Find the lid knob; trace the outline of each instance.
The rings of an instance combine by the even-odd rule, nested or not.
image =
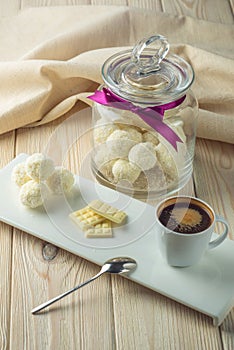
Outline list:
[[[167,54],[169,50],[169,44],[167,40],[164,36],[160,35],[154,35],[150,37],[143,39],[133,48],[131,56],[131,60],[138,68],[140,73],[146,74],[152,71],[156,72],[155,71],[160,69],[160,64]],[[159,45],[160,46],[155,48],[155,55],[149,56],[148,59],[142,57],[142,54],[145,48],[146,48],[153,44],[158,43]]]

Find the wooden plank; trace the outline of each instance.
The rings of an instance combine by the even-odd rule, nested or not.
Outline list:
[[[234,349],[234,309],[233,309],[224,321],[222,325],[220,327],[222,339],[223,347],[224,350],[227,350]]]
[[[100,268],[80,258],[59,249],[53,260],[45,260],[42,253],[45,243],[22,232],[15,230],[13,270],[12,274],[13,282],[12,304],[11,349],[69,349],[73,350],[86,348],[95,350],[98,338],[99,349],[110,349],[111,338],[112,317],[111,286],[109,276],[105,276],[77,292],[72,294],[38,315],[33,316],[30,312],[31,308],[56,295],[63,292],[95,275]]]
[[[0,297],[1,297],[0,320],[0,348],[3,350],[8,349],[10,336],[10,315],[8,311],[10,308],[10,300],[9,296],[11,293],[11,270],[12,248],[12,227],[9,226],[2,223],[0,223],[0,238],[1,236],[0,245],[0,256],[1,276]]]
[[[184,15],[189,16],[200,19],[203,19],[216,22],[230,24],[228,23],[233,23],[233,16],[231,12],[229,0],[197,0],[193,1],[181,0],[161,0],[163,9],[163,11],[170,14],[179,15]]]
[[[116,330],[116,343],[118,349],[127,349],[142,350],[161,349],[165,350],[176,349],[184,350],[193,349],[200,350],[209,349],[220,350],[222,347],[220,341],[219,332],[218,328],[214,328],[210,318],[192,310],[144,287],[137,285],[130,281],[124,281],[113,275],[113,288],[114,310]],[[125,326],[123,328],[123,319]]]
[[[11,293],[11,276],[12,266],[11,262],[12,258],[12,227],[2,223],[0,223],[0,258],[1,274],[0,297],[1,302],[0,315],[0,350],[8,349],[9,345],[10,333],[10,314],[8,311],[10,308],[10,299],[9,297]],[[10,162],[14,158],[14,154],[15,132],[10,132],[0,136],[0,147],[1,151],[0,164],[0,169]]]

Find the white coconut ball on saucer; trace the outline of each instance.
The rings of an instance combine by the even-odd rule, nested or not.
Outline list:
[[[54,171],[54,165],[53,160],[45,156],[44,154],[40,153],[35,153],[33,154],[27,158],[25,167],[26,169],[27,174],[33,179],[37,181],[43,181],[47,179]]]
[[[22,186],[27,182],[33,179],[28,175],[26,171],[26,167],[24,162],[21,163],[17,164],[13,169],[11,178],[16,185],[20,187]]]
[[[42,205],[44,200],[48,197],[49,191],[47,187],[44,183],[38,183],[37,181],[31,180],[30,180],[21,187],[19,195],[20,200],[23,205],[29,208],[36,208]]]
[[[54,194],[61,194],[65,192],[66,193],[70,192],[74,184],[75,178],[74,180],[74,175],[67,169],[62,166],[56,166],[54,171],[50,177],[46,181],[49,188]]]

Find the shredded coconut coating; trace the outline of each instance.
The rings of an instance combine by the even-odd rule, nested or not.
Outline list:
[[[30,208],[36,208],[42,205],[44,200],[48,195],[48,190],[47,186],[43,183],[39,183],[33,180],[30,180],[21,187],[19,195],[20,200],[23,205]]]
[[[123,159],[118,159],[114,164],[112,168],[112,172],[114,177],[115,182],[118,182],[122,180],[126,180],[130,182],[130,183],[134,183],[138,177],[140,175],[141,171],[136,165],[132,163],[127,160]]]
[[[136,129],[136,128],[126,125],[122,125],[122,128],[123,130],[128,132],[129,139],[130,139],[136,142],[141,142],[142,140],[142,134],[137,130]]]
[[[119,129],[118,126],[117,126],[113,124],[107,124],[105,125],[95,125],[93,132],[94,142],[95,144],[99,144],[104,143],[111,134],[115,131]]]
[[[34,154],[28,157],[26,161],[26,170],[28,175],[33,179],[37,181],[43,181],[47,179],[54,171],[54,164],[52,160],[41,153],[34,153]]]
[[[62,166],[58,166],[54,168],[56,169],[53,173],[47,180],[47,184],[52,193],[57,194],[67,193],[70,192],[74,184],[74,175],[68,170]]]
[[[166,147],[161,143],[160,143],[155,147],[157,157],[159,162],[161,165],[163,172],[164,170],[165,175],[167,178],[175,180],[178,176],[177,169],[175,162],[173,158]]]
[[[12,174],[12,179],[15,184],[20,187],[22,186],[27,182],[31,180],[31,179],[30,175],[29,177],[26,171],[25,162],[17,164],[13,169]]]
[[[129,161],[135,164],[143,171],[153,168],[156,165],[157,161],[156,153],[155,152],[155,148],[153,144],[149,142],[142,142],[144,143],[139,143],[132,147],[129,153],[128,157]]]
[[[115,130],[107,139],[107,144],[109,156],[109,160],[117,158],[124,158],[128,156],[129,151],[131,148],[135,143],[133,140],[132,141],[130,135],[127,131],[121,130]]]

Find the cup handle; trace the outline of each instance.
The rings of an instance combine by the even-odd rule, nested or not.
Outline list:
[[[215,218],[215,222],[219,222],[223,223],[225,227],[223,233],[216,239],[210,242],[209,243],[208,248],[211,249],[215,248],[223,242],[227,236],[229,227],[227,222],[222,216],[218,215],[216,215]]]

